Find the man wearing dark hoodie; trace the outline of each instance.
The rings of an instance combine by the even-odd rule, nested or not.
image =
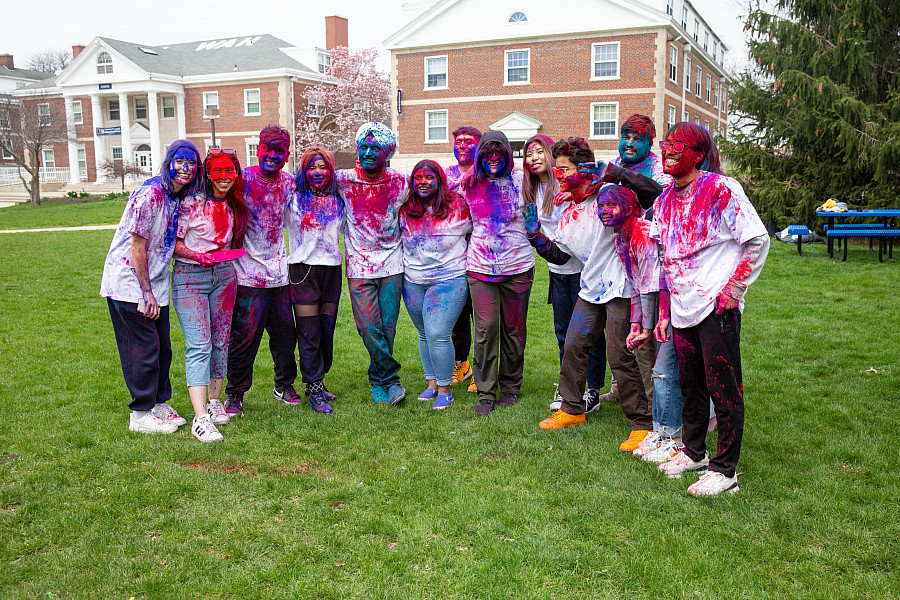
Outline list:
[[[488,415],[496,405],[507,407],[516,404],[523,378],[527,310],[534,274],[534,257],[526,232],[522,210],[524,205],[521,193],[523,175],[521,170],[513,168],[511,145],[503,132],[489,131],[482,136],[477,147],[474,173],[462,184],[473,222],[473,231],[467,251],[467,274],[474,310],[474,364],[478,398],[475,414]]]

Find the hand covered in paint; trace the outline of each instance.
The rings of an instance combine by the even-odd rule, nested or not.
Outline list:
[[[560,192],[555,196],[553,201],[555,206],[560,206],[564,203],[573,201],[574,199],[570,192],[566,191],[567,192]]]
[[[152,290],[142,291],[142,299],[138,304],[138,312],[146,317],[154,320],[158,319],[160,313],[160,309]]]
[[[604,161],[595,161],[597,162],[579,163],[578,166],[578,172],[584,175],[590,175],[598,180],[602,179],[604,173],[607,165]]]
[[[211,267],[218,263],[211,257],[207,253],[195,252],[192,258],[199,264],[204,267]]]
[[[720,315],[724,313],[725,310],[730,310],[739,307],[739,300],[728,295],[723,291],[718,294],[716,301],[716,314]]]
[[[671,336],[669,330],[669,319],[665,317],[660,317],[654,329],[654,335],[656,340],[661,343],[668,342]]]
[[[471,185],[474,180],[474,168],[470,168],[464,173],[463,173],[458,185],[458,189],[464,191],[468,191]]]
[[[626,339],[626,347],[631,353],[642,347],[649,341],[651,333],[649,329],[644,329],[640,323],[632,323],[630,332]]]
[[[541,231],[541,225],[537,215],[536,206],[535,204],[527,204],[522,212],[525,222],[525,227],[529,236],[533,236]]]

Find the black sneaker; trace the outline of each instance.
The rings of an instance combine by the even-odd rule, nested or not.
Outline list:
[[[287,386],[281,389],[275,388],[273,392],[275,400],[279,400],[288,405],[296,405],[304,403],[302,399],[293,388],[292,386]]]
[[[482,416],[490,414],[494,409],[494,403],[491,399],[485,398],[481,398],[475,406],[474,411],[476,415]]]
[[[585,403],[585,413],[589,413],[597,409],[601,403],[601,397],[597,389],[587,389],[583,395],[583,399]]]
[[[228,394],[225,400],[224,405],[226,414],[230,417],[240,415],[242,415],[242,404],[243,394]]]
[[[501,407],[509,407],[517,403],[518,399],[517,395],[509,393],[501,393],[499,400],[497,404]]]

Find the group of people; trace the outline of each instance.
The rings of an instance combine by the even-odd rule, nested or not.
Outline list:
[[[106,259],[101,290],[108,303],[132,410],[129,427],[133,431],[170,433],[188,422],[171,406],[169,314],[170,262],[172,301],[185,338],[187,387],[194,414],[191,431],[201,441],[222,440],[218,427],[242,412],[263,330],[267,331],[274,365],[274,398],[290,405],[305,402],[293,388],[297,373],[296,348],[307,404],[318,413],[332,413],[336,398],[323,382],[331,367],[344,259],[352,313],[370,359],[367,373],[373,402],[397,405],[407,397],[393,349],[401,298],[419,334],[418,347],[427,387],[417,396],[441,411],[454,402],[452,386],[473,374],[476,415],[516,404],[523,380],[529,299],[535,272],[535,251],[550,264],[549,294],[560,357],[560,379],[541,429],[552,430],[579,424],[600,404],[607,360],[614,379],[612,390],[633,430],[620,447],[656,464],[668,477],[707,471],[688,491],[703,496],[738,490],[736,470],[743,428],[743,399],[739,347],[740,318],[746,289],[758,276],[769,248],[766,231],[738,182],[722,174],[710,132],[689,122],[675,124],[660,145],[662,159],[651,151],[656,131],[648,116],[634,115],[622,123],[619,157],[609,163],[598,161],[585,138],[534,136],[524,144],[524,171],[514,167],[512,145],[503,133],[463,126],[453,132],[455,164],[445,170],[433,160],[421,160],[409,174],[387,166],[397,147],[396,134],[382,123],[365,123],[356,134],[356,168],[336,171],[331,151],[317,145],[304,150],[294,177],[282,170],[290,154],[290,133],[274,124],[261,131],[256,165],[242,169],[233,150],[211,149],[204,160],[190,140],[177,140],[168,149],[159,173],[132,193]],[[709,460],[704,443],[712,405],[719,432],[717,457]],[[474,340],[473,361],[468,363],[469,340]]]

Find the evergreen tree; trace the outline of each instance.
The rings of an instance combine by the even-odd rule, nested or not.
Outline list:
[[[900,2],[893,0],[751,0],[744,28],[750,31],[749,51],[752,65],[734,84],[731,98],[738,123],[730,139],[721,143],[722,150],[739,173],[765,223],[782,227],[790,222],[813,223],[815,209],[832,196],[856,209],[893,208],[900,206]]]

